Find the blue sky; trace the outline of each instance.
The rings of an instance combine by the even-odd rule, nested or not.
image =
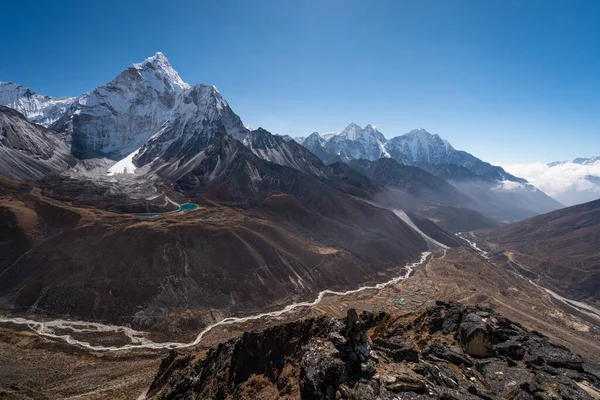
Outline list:
[[[454,146],[498,164],[561,160],[600,154],[600,1],[571,1],[449,0],[381,1],[171,1],[6,1],[2,5],[0,81],[12,81],[52,96],[80,94],[114,78],[124,68],[161,50],[187,83],[214,83],[246,124],[293,136],[343,129],[350,122],[373,123],[389,138],[422,127],[449,140]]]

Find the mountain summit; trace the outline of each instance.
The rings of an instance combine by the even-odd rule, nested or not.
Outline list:
[[[162,52],[157,52],[154,56],[149,57],[142,62],[133,64],[126,70],[135,70],[144,80],[148,82],[153,89],[160,92],[162,91],[169,90],[179,94],[184,90],[190,88],[190,85],[184,82],[173,68]]]
[[[51,127],[56,130],[73,136],[72,152],[74,156],[81,159],[103,157],[119,160],[140,147],[171,117],[178,97],[190,88],[179,76],[162,53],[157,53],[142,62],[130,65],[112,81],[78,97],[69,111]]]
[[[378,131],[374,125],[370,124],[363,128],[356,124],[357,123],[352,122],[341,132],[337,136],[342,136],[348,139],[353,141],[359,139],[363,135],[367,134],[371,134],[376,136],[384,142],[385,140],[382,134]]]

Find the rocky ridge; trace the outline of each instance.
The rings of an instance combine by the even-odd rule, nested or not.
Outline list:
[[[488,309],[455,303],[437,302],[421,314],[398,316],[382,313],[358,313],[351,308],[344,320],[319,318],[290,323],[259,331],[247,332],[242,336],[212,348],[205,357],[199,359],[196,355],[171,353],[162,363],[148,394],[151,398],[170,399],[204,398],[225,399],[397,399],[591,399],[600,397],[600,365],[589,362],[554,343],[538,332],[530,331]]]

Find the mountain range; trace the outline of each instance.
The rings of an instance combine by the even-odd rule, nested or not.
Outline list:
[[[402,164],[419,167],[444,179],[475,201],[469,207],[497,221],[513,221],[562,207],[558,203],[522,179],[518,178],[463,151],[455,150],[448,141],[421,129],[388,140],[371,124],[363,128],[351,122],[342,132],[320,135],[314,132],[300,143],[313,154],[303,151],[289,138],[278,139],[263,129],[252,131],[244,126],[215,87],[202,84],[192,87],[183,81],[161,52],[141,62],[130,66],[112,81],[78,97],[57,99],[36,94],[30,90],[10,83],[0,85],[0,101],[22,113],[30,122],[44,126],[62,135],[70,145],[72,156],[79,160],[113,160],[118,162],[106,171],[110,175],[142,169],[170,180],[181,180],[199,165],[207,165],[206,152],[224,133],[247,146],[258,158],[324,177],[312,154],[326,164],[362,159],[374,161],[384,158],[393,158]],[[39,178],[39,174],[16,173],[0,172],[5,176],[24,179]],[[210,179],[201,178],[203,186],[213,182],[218,173],[211,169]],[[217,165],[224,167],[221,159]]]
[[[294,300],[306,298],[325,288],[347,288],[387,274],[428,249],[459,245],[450,233],[494,227],[562,206],[525,181],[452,146],[438,136],[419,129],[388,140],[375,127],[352,124],[338,134],[310,135],[300,143],[288,137],[273,135],[264,129],[247,129],[214,85],[187,85],[161,52],[128,67],[111,82],[73,98],[55,99],[9,83],[0,85],[0,98],[7,107],[0,108],[2,132],[0,174],[10,179],[2,182],[3,208],[10,233],[0,273],[4,275],[0,293],[10,307],[42,310],[56,314],[148,324],[148,315],[190,307],[196,310],[196,325],[215,319],[208,310],[214,308],[227,314],[268,309],[292,296]],[[121,284],[139,279],[139,291],[133,296]],[[192,203],[200,210],[173,214],[183,203]],[[96,302],[76,305],[67,299],[96,297]],[[128,270],[128,281],[116,281],[117,270]],[[241,301],[259,288],[262,294],[253,302]],[[131,235],[147,238],[133,245],[128,239]],[[166,271],[160,267],[166,259],[174,268]],[[227,248],[245,249],[230,255]],[[65,215],[64,220],[50,214]]]
[[[423,129],[417,129],[387,140],[383,134],[370,124],[363,128],[352,122],[341,132],[321,135],[315,132],[305,138],[295,138],[326,163],[364,159],[370,161],[391,158],[404,165],[416,166],[446,180],[462,192],[476,201],[471,207],[493,219],[501,221],[514,221],[563,207],[560,203],[545,194],[523,179],[510,174],[501,167],[491,165],[466,152],[454,149],[450,143],[436,134],[432,134]]]

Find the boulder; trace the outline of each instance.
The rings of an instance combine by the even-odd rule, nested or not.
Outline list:
[[[470,313],[464,317],[459,326],[458,332],[462,344],[466,353],[475,357],[489,357],[492,353],[492,344],[490,332],[491,330],[485,318],[475,313]]]

